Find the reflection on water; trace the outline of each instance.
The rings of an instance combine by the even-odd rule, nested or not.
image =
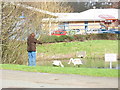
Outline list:
[[[110,67],[90,67],[92,68],[103,69],[110,69]],[[118,67],[112,67],[112,69],[120,69],[120,67],[116,66]]]

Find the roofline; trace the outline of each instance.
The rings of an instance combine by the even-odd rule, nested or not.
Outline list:
[[[42,22],[50,21],[53,22],[65,22],[78,21],[105,21],[107,19],[93,19],[95,20],[91,19],[70,19],[66,20],[61,18],[62,19],[59,19],[55,18],[57,19],[51,18],[46,18],[42,19]]]

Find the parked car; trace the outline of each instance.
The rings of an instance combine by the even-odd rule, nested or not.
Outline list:
[[[87,32],[85,33],[90,34],[97,34],[99,31],[99,29],[89,29],[85,31]]]
[[[100,29],[99,32],[100,33],[115,33],[109,30],[104,29]]]
[[[67,33],[66,30],[55,30],[57,31],[53,31],[51,35],[59,36],[64,35],[68,34]]]
[[[116,34],[120,34],[120,31],[116,30],[118,29],[111,29],[107,30],[103,29],[98,32],[100,33],[111,33]]]
[[[120,34],[120,31],[117,29],[113,29],[115,28],[111,29],[110,30],[110,31],[116,33],[116,34]]]
[[[113,32],[116,34],[120,34],[120,31],[116,30]]]

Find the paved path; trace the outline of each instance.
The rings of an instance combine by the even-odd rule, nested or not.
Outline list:
[[[0,78],[1,81],[2,79],[2,87],[5,88],[118,88],[118,78],[99,77],[80,76],[80,75],[63,74],[50,74],[46,73],[30,72],[19,71],[5,70],[0,70],[0,72],[2,72],[2,77],[1,75],[0,73],[1,80]]]

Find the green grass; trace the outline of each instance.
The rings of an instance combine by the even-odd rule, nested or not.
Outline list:
[[[62,54],[67,54],[76,53],[78,51],[85,51],[87,52],[87,56],[91,56],[91,53],[96,53],[96,52],[100,54],[98,55],[104,55],[105,52],[110,53],[117,53],[118,51],[118,40],[90,40],[92,41],[78,42],[66,42],[58,43],[48,44],[44,44],[40,46],[38,44],[37,48],[37,52],[40,53],[45,53],[47,55]]]
[[[33,67],[22,65],[8,64],[0,64],[0,69],[15,70],[21,71],[34,72],[49,73],[64,74],[75,74],[89,76],[105,77],[118,77],[118,70],[112,69],[98,69],[84,68],[70,67],[65,67],[63,68],[59,67],[45,66],[39,66]]]
[[[73,42],[68,42],[54,43],[48,44],[38,45],[37,48],[37,52],[40,53],[44,53],[44,57],[48,58],[44,61],[51,60],[53,60],[53,58],[51,59],[52,56],[57,55],[55,56],[60,55],[59,60],[68,60],[70,59],[69,57],[67,58],[62,57],[62,55],[66,55],[71,56],[71,54],[73,58],[77,58],[76,57],[75,55],[77,51],[86,51],[86,58],[85,58],[82,60],[86,63],[80,67],[109,67],[109,63],[106,63],[104,59],[104,54],[107,53],[118,53],[118,40],[88,40],[90,41],[78,42],[79,41]],[[116,67],[117,63],[117,62],[113,64],[113,67]],[[40,62],[38,64],[40,65],[42,61],[38,61]],[[65,64],[64,61],[61,62],[64,64]],[[39,58],[38,60],[43,60]],[[68,66],[67,64],[66,66]],[[47,62],[46,63],[47,65]]]
[[[104,57],[104,54],[107,53],[118,53],[118,41],[116,40],[90,40],[92,41],[78,42],[68,42],[56,43],[48,44],[38,45],[37,48],[37,52],[39,53],[43,53],[47,56],[53,56],[55,54],[63,54],[61,55],[75,53],[78,51],[86,51],[87,53],[87,57],[92,57],[91,53],[97,53],[98,56],[95,57],[101,56]],[[41,66],[31,67],[23,65],[18,65],[0,64],[0,69],[18,70],[21,71],[33,72],[50,73],[57,73],[70,74],[74,74],[90,76],[105,77],[118,77],[118,70],[110,69],[96,69],[86,68],[84,67],[89,67],[93,66],[97,67],[99,66],[100,68],[102,64],[103,67],[104,62],[100,60],[95,59],[95,61],[93,59],[93,63],[89,58],[88,61],[85,57],[86,62],[87,62],[85,66],[83,67],[78,68],[74,67],[63,67],[65,68],[58,67],[54,67],[50,66],[51,64],[51,62],[49,66]],[[96,61],[97,61],[96,63],[94,62]],[[42,62],[41,60],[40,62]],[[39,65],[38,63],[37,65]]]

